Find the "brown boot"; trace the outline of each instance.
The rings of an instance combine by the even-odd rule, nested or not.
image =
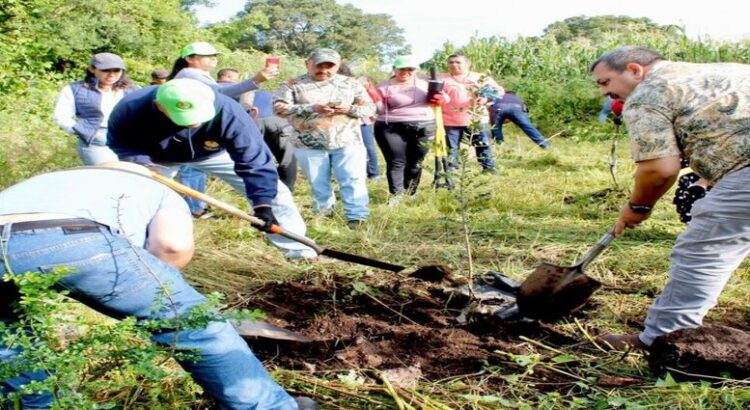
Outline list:
[[[596,337],[596,341],[600,343],[605,347],[620,351],[625,350],[629,347],[635,349],[645,349],[648,347],[639,339],[638,335],[618,334],[608,334]]]

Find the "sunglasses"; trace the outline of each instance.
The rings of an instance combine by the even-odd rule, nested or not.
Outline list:
[[[123,71],[122,69],[118,68],[114,68],[110,69],[98,70],[107,73],[118,73]]]

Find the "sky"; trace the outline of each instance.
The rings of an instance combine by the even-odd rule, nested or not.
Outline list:
[[[688,36],[724,40],[735,40],[750,38],[750,25],[747,20],[750,13],[750,1],[728,0],[505,0],[336,0],[342,4],[349,3],[367,13],[389,13],[404,31],[406,43],[411,45],[413,54],[420,59],[427,59],[448,40],[459,46],[465,44],[472,36],[485,37],[496,35],[512,38],[520,36],[540,36],[547,25],[573,16],[622,15],[634,17],[647,17],[659,24],[674,24],[685,28]],[[246,0],[215,0],[217,5],[212,8],[199,7],[195,11],[203,24],[224,20],[232,16],[244,7]]]

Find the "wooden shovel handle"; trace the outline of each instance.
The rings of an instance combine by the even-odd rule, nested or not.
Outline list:
[[[150,177],[169,187],[177,192],[202,201],[218,209],[220,209],[237,217],[248,221],[255,226],[262,226],[266,223],[257,217],[250,215],[246,212],[232,205],[214,198],[198,191],[192,189],[170,178],[164,176],[151,170]],[[312,248],[317,254],[321,254],[324,250],[308,238],[286,231],[281,227],[277,225],[272,225],[268,232],[280,235]]]

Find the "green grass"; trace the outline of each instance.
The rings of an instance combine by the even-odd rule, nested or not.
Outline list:
[[[557,329],[580,341],[572,345],[552,346],[545,340],[521,340],[518,347],[527,354],[488,364],[482,377],[457,376],[452,379],[421,384],[415,389],[385,388],[367,368],[340,372],[308,372],[271,369],[273,377],[292,392],[311,395],[331,409],[398,409],[397,400],[419,408],[450,409],[545,408],[661,408],[686,409],[747,408],[750,397],[746,384],[730,383],[711,385],[696,383],[673,383],[650,374],[644,355],[603,352],[588,339],[597,332],[638,332],[652,298],[666,281],[670,248],[682,228],[667,196],[656,208],[652,219],[618,239],[586,271],[606,284],[593,298],[596,308],[587,310],[584,317],[557,325]],[[552,151],[538,149],[512,125],[506,127],[506,143],[494,150],[500,176],[481,175],[475,159],[470,157],[466,176],[471,244],[475,273],[497,270],[521,281],[539,262],[572,263],[614,223],[619,207],[630,188],[633,168],[626,136],[619,136],[617,176],[621,189],[615,190],[609,171],[610,141],[579,137],[573,127],[566,137],[554,137]],[[449,264],[458,275],[469,275],[457,192],[432,189],[432,157],[428,157],[419,196],[394,208],[389,207],[386,182],[369,183],[372,214],[365,230],[350,231],[341,212],[328,219],[312,215],[309,188],[301,178],[294,196],[308,224],[308,235],[321,245],[413,267],[434,263]],[[185,274],[200,290],[225,292],[229,305],[245,303],[263,283],[294,280],[325,281],[338,274],[355,278],[367,274],[379,275],[387,282],[390,274],[370,268],[327,260],[314,263],[288,261],[245,222],[228,216],[221,219],[196,221],[197,254]],[[48,120],[30,114],[24,123],[6,121],[0,139],[13,147],[2,158],[7,165],[2,187],[45,170],[76,165],[73,139],[53,130]],[[172,361],[163,365],[170,376],[157,386],[138,384],[136,375],[124,374],[122,382],[91,383],[90,397],[130,403],[129,408],[145,408],[157,398],[146,399],[153,392],[176,408],[199,408],[208,404],[196,398],[196,387]],[[731,278],[718,304],[706,320],[748,329],[746,290],[750,283],[747,261]],[[244,199],[220,181],[211,181],[208,192],[215,197],[245,207]],[[637,387],[601,387],[596,383],[606,377],[640,378]],[[564,374],[568,382],[551,386],[550,374]],[[487,380],[502,381],[499,388],[487,389]],[[95,390],[106,384],[108,390]]]
[[[579,381],[548,393],[544,378],[514,361],[490,364],[481,378],[462,378],[420,385],[416,390],[387,392],[380,383],[348,384],[347,372],[314,374],[278,370],[273,375],[289,389],[312,395],[325,403],[325,408],[397,408],[394,394],[418,408],[456,408],[479,409],[510,408],[746,408],[750,399],[748,389],[741,384],[707,385],[684,383],[669,385],[650,373],[643,355],[635,353],[624,355],[601,351],[586,338],[588,332],[638,332],[652,298],[666,281],[670,248],[682,227],[667,197],[656,207],[653,217],[638,229],[629,231],[588,267],[588,273],[606,284],[592,299],[598,308],[589,310],[583,319],[558,325],[558,329],[581,341],[573,346],[554,346],[558,352],[527,342],[525,347],[537,357],[537,366],[575,376]],[[628,187],[597,198],[591,195],[613,188],[608,159],[610,142],[584,142],[571,138],[555,138],[553,151],[541,151],[510,125],[508,141],[495,151],[500,176],[481,176],[475,158],[468,159],[470,238],[476,273],[496,270],[521,280],[542,260],[571,264],[612,225]],[[432,263],[450,264],[460,276],[469,274],[462,231],[461,212],[456,192],[430,189],[432,171],[427,167],[418,197],[393,208],[388,207],[386,182],[370,183],[372,216],[364,231],[347,230],[342,214],[329,219],[311,215],[309,190],[302,180],[295,194],[308,225],[308,235],[325,246],[414,267]],[[198,253],[186,275],[206,290],[219,290],[240,301],[258,285],[270,281],[327,279],[335,274],[355,277],[376,271],[370,268],[342,263],[301,263],[285,261],[274,248],[267,244],[244,222],[229,219],[197,222]],[[717,307],[708,315],[708,322],[718,322],[747,328],[748,309],[745,298],[749,277],[746,262],[732,277]],[[617,176],[621,186],[630,187],[634,168],[625,136],[619,137]],[[638,388],[598,388],[596,379],[615,376],[642,378]],[[239,204],[243,201],[218,181],[210,187],[210,193]],[[482,385],[482,378],[507,379],[506,389],[490,392]],[[561,353],[572,357],[576,364],[555,364],[549,360]],[[369,375],[369,371],[356,369],[355,374]]]

